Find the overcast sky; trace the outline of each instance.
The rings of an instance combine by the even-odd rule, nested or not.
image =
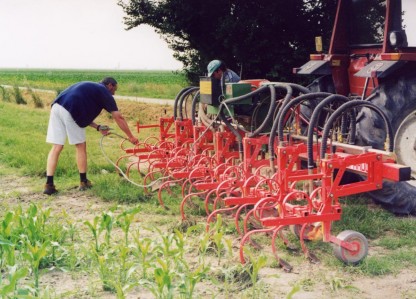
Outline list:
[[[166,43],[148,26],[140,26],[128,31],[124,30],[123,18],[124,14],[121,8],[116,4],[118,0],[0,0],[0,68],[72,68],[95,69],[166,69],[173,70],[180,69],[183,65],[173,58],[173,51],[168,48]]]
[[[164,41],[155,33],[151,27],[143,25],[128,31],[124,30],[123,18],[124,14],[121,8],[116,4],[118,0],[0,0],[0,68],[73,68],[96,69],[166,69],[173,70],[180,69],[183,65],[173,58],[173,51],[169,49]],[[407,10],[414,11],[416,6],[416,0],[405,0]],[[416,44],[416,31],[408,30],[408,38],[412,45]],[[416,18],[409,17],[407,28],[416,28]]]

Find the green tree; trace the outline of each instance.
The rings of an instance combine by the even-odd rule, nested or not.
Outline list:
[[[241,74],[243,79],[256,78],[266,78],[271,80],[288,81],[296,81],[292,74],[292,68],[299,66],[307,61],[309,53],[314,52],[314,37],[318,35],[330,36],[335,10],[336,0],[231,0],[226,1],[222,0],[119,0],[118,4],[123,7],[126,14],[125,23],[128,29],[144,24],[154,27],[157,33],[162,36],[174,52],[174,57],[184,64],[184,70],[191,82],[197,82],[200,75],[206,73],[206,66],[211,59],[221,59],[225,61],[228,67]]]

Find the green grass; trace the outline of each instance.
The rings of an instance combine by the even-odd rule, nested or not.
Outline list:
[[[105,77],[110,76],[114,77],[119,83],[117,95],[128,95],[142,97],[173,99],[176,95],[183,87],[188,85],[184,75],[171,71],[132,71],[110,70],[70,70],[48,69],[0,69],[0,85],[12,85],[27,86],[37,89],[45,89],[54,90],[59,92],[63,90],[74,83],[82,81],[89,81],[98,82]]]

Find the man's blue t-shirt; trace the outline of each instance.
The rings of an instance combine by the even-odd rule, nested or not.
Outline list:
[[[93,122],[96,117],[100,114],[103,108],[110,113],[118,110],[114,97],[112,95],[103,84],[92,82],[79,82],[65,89],[55,100],[52,104],[58,103],[68,111],[77,124],[81,127],[86,127]]]
[[[227,83],[236,83],[240,81],[241,79],[235,72],[230,69],[227,69],[227,70],[223,72],[224,80]]]

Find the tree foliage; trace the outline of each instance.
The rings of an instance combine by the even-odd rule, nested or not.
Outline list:
[[[189,0],[119,0],[118,4],[123,7],[126,14],[125,23],[129,29],[145,24],[152,26],[164,39],[174,52],[174,57],[184,65],[184,70],[191,82],[196,82],[199,76],[206,73],[206,64],[213,59],[220,59],[226,62],[228,67],[241,74],[243,79],[256,78],[265,78],[275,81],[296,81],[292,74],[292,68],[300,66],[308,60],[308,55],[314,51],[314,37],[321,35],[325,40],[329,40],[335,11],[336,0]]]

